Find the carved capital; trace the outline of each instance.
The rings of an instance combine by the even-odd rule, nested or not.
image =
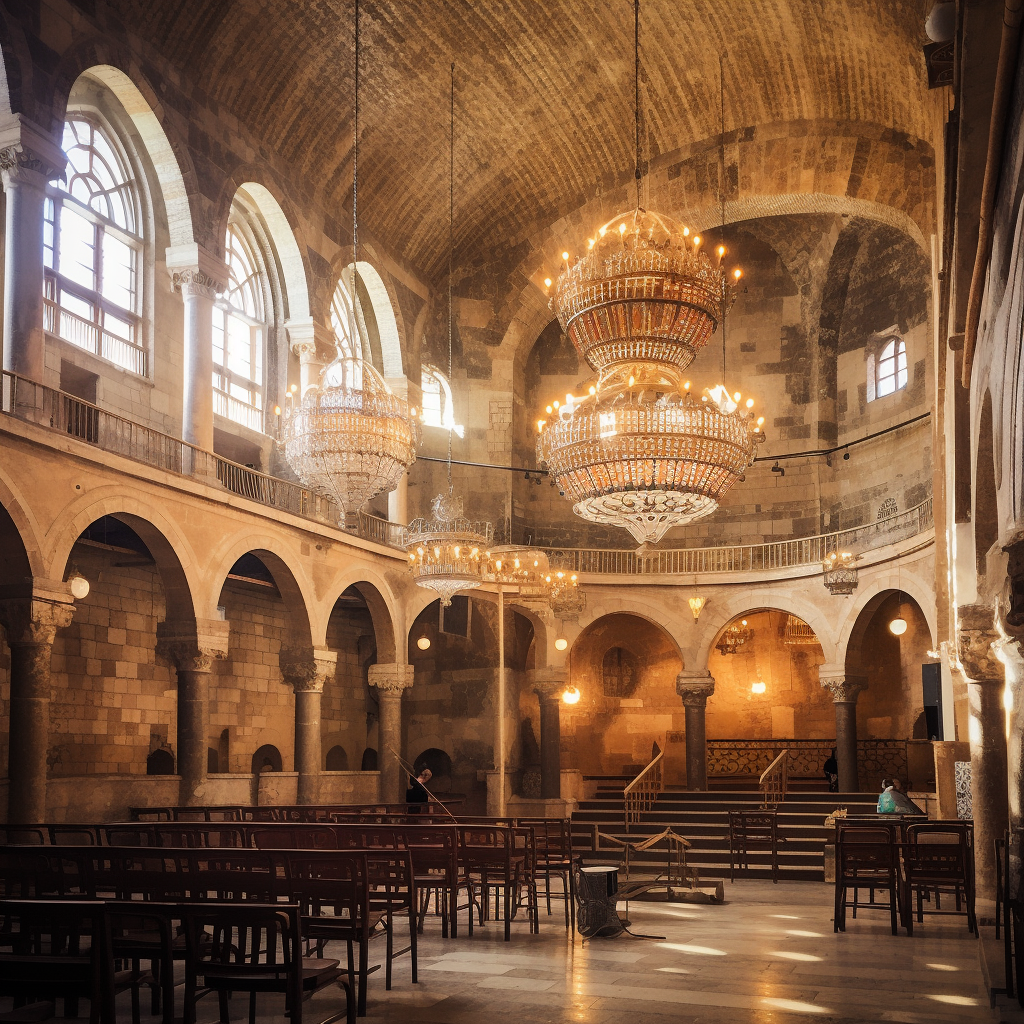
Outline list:
[[[368,673],[368,684],[376,687],[382,696],[391,696],[400,697],[402,692],[413,685],[414,669],[413,665],[383,664],[369,666]]]
[[[0,149],[0,172],[5,190],[22,185],[33,186],[43,190],[47,183],[60,177],[65,173],[66,161],[56,162],[51,155],[45,156],[34,150],[26,148],[21,142]]]
[[[212,301],[221,289],[221,285],[207,274],[197,268],[190,268],[172,271],[171,276],[173,289],[191,297],[195,296],[208,298]]]
[[[192,243],[185,245],[170,247],[166,250],[166,268],[171,277],[173,289],[187,296],[203,297],[212,301],[218,292],[222,292],[226,287],[228,276],[225,264],[199,245]]]
[[[227,655],[229,623],[219,620],[198,620],[190,623],[160,622],[157,627],[157,653],[173,664],[178,672],[211,672],[213,661]]]
[[[528,682],[536,695],[542,700],[559,700],[566,687],[568,680],[568,673],[566,668],[549,668],[530,670],[527,674]]]
[[[285,325],[291,351],[298,355],[301,361],[318,362],[323,358],[331,358],[336,349],[336,341],[333,330],[328,326],[315,322],[312,317],[304,317],[289,319]]]
[[[867,688],[867,681],[864,677],[844,673],[839,674],[820,674],[819,679],[821,687],[829,690],[834,703],[856,703],[860,693]]]
[[[9,645],[45,644],[50,646],[54,641],[57,629],[68,626],[72,621],[75,609],[71,597],[64,600],[48,596],[35,595],[0,599],[0,622],[4,627]]]
[[[715,679],[708,673],[690,673],[682,672],[677,675],[676,684],[676,691],[685,707],[705,709],[707,700],[715,691]]]
[[[975,683],[994,682],[1003,683],[1006,669],[997,657],[994,645],[1003,640],[995,626],[995,613],[992,608],[981,605],[964,605],[957,609],[958,628],[957,639],[957,654],[963,672],[968,681]]]
[[[284,681],[291,685],[295,693],[303,692],[322,693],[327,679],[333,676],[336,669],[337,659],[337,652],[315,651],[311,649],[302,649],[282,648],[280,655],[280,663]]]

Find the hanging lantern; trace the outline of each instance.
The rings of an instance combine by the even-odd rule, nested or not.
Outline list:
[[[852,594],[858,585],[858,571],[854,565],[857,557],[849,552],[832,552],[823,560],[823,584],[833,596],[846,596]]]

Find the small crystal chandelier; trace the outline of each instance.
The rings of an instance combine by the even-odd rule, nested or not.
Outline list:
[[[823,584],[833,596],[846,596],[851,595],[858,585],[858,571],[854,565],[857,557],[849,552],[832,552],[823,561]]]
[[[737,653],[737,649],[753,638],[755,634],[754,630],[747,628],[748,624],[746,618],[739,622],[735,622],[726,628],[716,645],[716,647],[722,655],[731,655]]]
[[[782,632],[783,643],[790,646],[813,646],[821,644],[811,626],[798,617],[791,615],[787,615],[786,622]]]
[[[667,531],[713,513],[724,495],[753,462],[756,446],[764,440],[763,417],[754,418],[753,403],[719,384],[695,399],[682,375],[723,320],[732,296],[724,267],[725,245],[717,246],[717,263],[705,250],[702,238],[685,226],[640,207],[639,0],[634,0],[635,44],[636,210],[613,218],[588,239],[586,251],[571,261],[567,251],[550,301],[564,332],[598,376],[579,397],[568,393],[564,404],[553,400],[538,423],[537,454],[582,519],[627,529],[642,546],[659,542]],[[736,267],[731,276],[737,283],[743,273]]]
[[[493,530],[490,522],[471,522],[464,518],[462,499],[450,493],[437,495],[431,505],[432,517],[415,519],[403,532],[403,545],[407,551],[412,575],[417,585],[437,591],[443,607],[449,606],[454,593],[478,587],[482,581]]]
[[[284,452],[289,463],[305,485],[336,500],[340,509],[340,526],[346,527],[348,514],[355,512],[376,494],[394,489],[416,457],[419,426],[407,403],[394,395],[382,376],[367,360],[345,356],[339,348],[337,358],[322,372],[319,384],[308,389],[295,408],[290,408],[284,428]],[[358,150],[359,22],[357,1],[355,31],[355,132],[353,148],[353,304],[350,310],[352,338],[358,337],[354,314],[358,260],[358,218],[357,214]]]
[[[448,494],[438,494],[431,503],[432,518],[417,518],[403,532],[403,543],[408,555],[411,572],[417,585],[437,591],[443,607],[449,606],[454,593],[480,586],[490,557],[489,547],[493,538],[493,524],[484,521],[472,522],[465,518],[463,500],[453,493],[451,472],[452,460],[452,427],[448,426],[447,472]],[[449,170],[449,254],[448,277],[448,380],[452,378],[453,354],[453,321],[452,284],[454,187],[454,122],[455,66],[451,63]]]

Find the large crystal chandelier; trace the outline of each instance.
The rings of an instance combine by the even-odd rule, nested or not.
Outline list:
[[[683,374],[723,320],[731,297],[723,244],[717,247],[717,260],[707,252],[702,238],[687,227],[640,207],[639,52],[639,2],[635,0],[635,88],[637,208],[599,227],[580,256],[562,252],[562,266],[550,300],[562,328],[597,376],[579,396],[567,394],[564,403],[554,400],[538,423],[538,455],[579,516],[591,522],[626,528],[641,545],[657,543],[668,530],[713,513],[722,498],[754,460],[755,447],[763,440],[763,417],[754,418],[753,403],[719,384],[695,397]],[[736,267],[731,276],[738,282],[742,272]]]
[[[288,415],[284,430],[285,457],[305,485],[336,500],[341,511],[340,524],[345,527],[348,514],[356,511],[376,494],[394,489],[416,456],[419,426],[406,402],[394,395],[382,376],[367,360],[343,354],[339,347],[337,358],[322,372],[319,384],[308,389]],[[357,214],[358,174],[359,21],[357,0],[355,18],[355,103],[353,161],[353,300],[350,310],[352,339],[359,338],[353,306],[358,300],[358,218]]]
[[[449,606],[453,595],[462,590],[473,589],[481,584],[490,554],[489,547],[493,538],[493,526],[487,521],[472,522],[465,518],[462,499],[453,493],[451,472],[452,460],[452,426],[448,425],[447,473],[448,492],[436,495],[431,505],[432,517],[415,519],[403,532],[403,543],[408,555],[411,572],[417,585],[437,591],[443,607]],[[451,69],[449,160],[449,250],[448,273],[448,380],[452,379],[453,351],[453,315],[452,290],[454,187],[454,122],[455,66],[452,62]]]

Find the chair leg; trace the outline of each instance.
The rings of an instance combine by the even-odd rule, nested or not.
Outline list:
[[[913,888],[910,882],[906,881],[904,888],[904,896],[903,900],[904,914],[904,924],[906,928],[908,936],[912,936],[914,924],[913,901]],[[919,915],[921,906],[920,899],[920,890],[918,890],[918,909]],[[918,915],[918,922],[922,920]]]
[[[504,889],[504,939],[506,942],[510,941],[511,933],[512,901],[512,887],[510,879],[506,878]]]
[[[842,912],[845,902],[845,888],[838,880],[836,884],[834,907],[834,932],[844,931]]]

